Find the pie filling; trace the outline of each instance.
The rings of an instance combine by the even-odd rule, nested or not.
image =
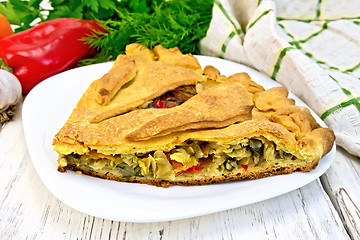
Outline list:
[[[192,97],[197,94],[196,87],[195,85],[184,85],[186,86],[181,86],[171,91],[169,91],[164,94],[163,95],[152,100],[150,100],[138,107],[138,109],[157,108],[170,108],[175,107],[180,105]]]
[[[166,152],[160,150],[143,153],[138,152],[131,154],[127,154],[105,155],[92,150],[89,154],[83,155],[76,154],[64,155],[60,155],[58,161],[60,167],[64,169],[74,169],[88,171],[95,171],[103,174],[112,173],[113,175],[125,178],[134,177],[144,177],[154,179],[174,180],[181,176],[185,177],[190,174],[193,176],[212,176],[232,172],[245,171],[252,168],[265,168],[273,166],[279,166],[290,165],[300,161],[297,157],[278,148],[273,142],[261,137],[257,138],[245,139],[234,141],[228,144],[220,145],[214,142],[196,141],[189,140],[177,146],[170,151]]]

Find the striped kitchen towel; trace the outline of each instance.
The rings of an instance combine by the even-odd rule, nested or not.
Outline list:
[[[337,144],[353,154],[360,157],[360,0],[343,1],[339,0],[275,0],[215,0],[212,20],[206,36],[200,43],[201,54],[219,57],[235,61],[249,66],[267,75],[286,87],[300,98],[320,116],[330,128],[335,131]]]

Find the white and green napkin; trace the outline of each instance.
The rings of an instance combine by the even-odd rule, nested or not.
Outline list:
[[[267,0],[215,0],[212,20],[206,36],[200,43],[201,53],[235,61],[252,67],[272,78],[287,88],[299,97],[323,119],[328,126],[335,131],[337,144],[353,154],[360,157],[360,0],[342,0],[279,0],[275,1]]]

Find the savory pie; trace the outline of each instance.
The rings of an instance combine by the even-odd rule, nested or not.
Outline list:
[[[56,135],[53,141],[54,148],[59,153],[58,170],[62,172],[69,170],[97,177],[119,181],[143,183],[165,187],[172,185],[198,185],[264,177],[301,171],[306,172],[316,168],[321,158],[331,150],[335,138],[332,129],[320,127],[307,108],[296,106],[294,100],[289,98],[287,88],[277,87],[265,90],[262,86],[255,82],[245,73],[238,73],[227,77],[220,74],[215,66],[206,66],[203,70],[195,57],[190,54],[184,55],[176,48],[166,49],[159,45],[152,50],[138,44],[127,45],[126,54],[118,56],[112,68],[103,77],[92,82],[79,101],[65,124]]]

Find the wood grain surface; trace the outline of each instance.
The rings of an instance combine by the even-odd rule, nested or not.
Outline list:
[[[81,213],[65,205],[53,196],[46,188],[37,174],[33,166],[25,143],[21,117],[21,105],[18,110],[14,121],[7,123],[0,132],[0,239],[360,239],[359,229],[360,223],[359,201],[360,195],[360,160],[340,148],[337,152],[335,162],[331,167],[321,178],[301,188],[275,198],[246,206],[203,216],[180,220],[163,222],[141,223],[120,222],[101,219]]]

